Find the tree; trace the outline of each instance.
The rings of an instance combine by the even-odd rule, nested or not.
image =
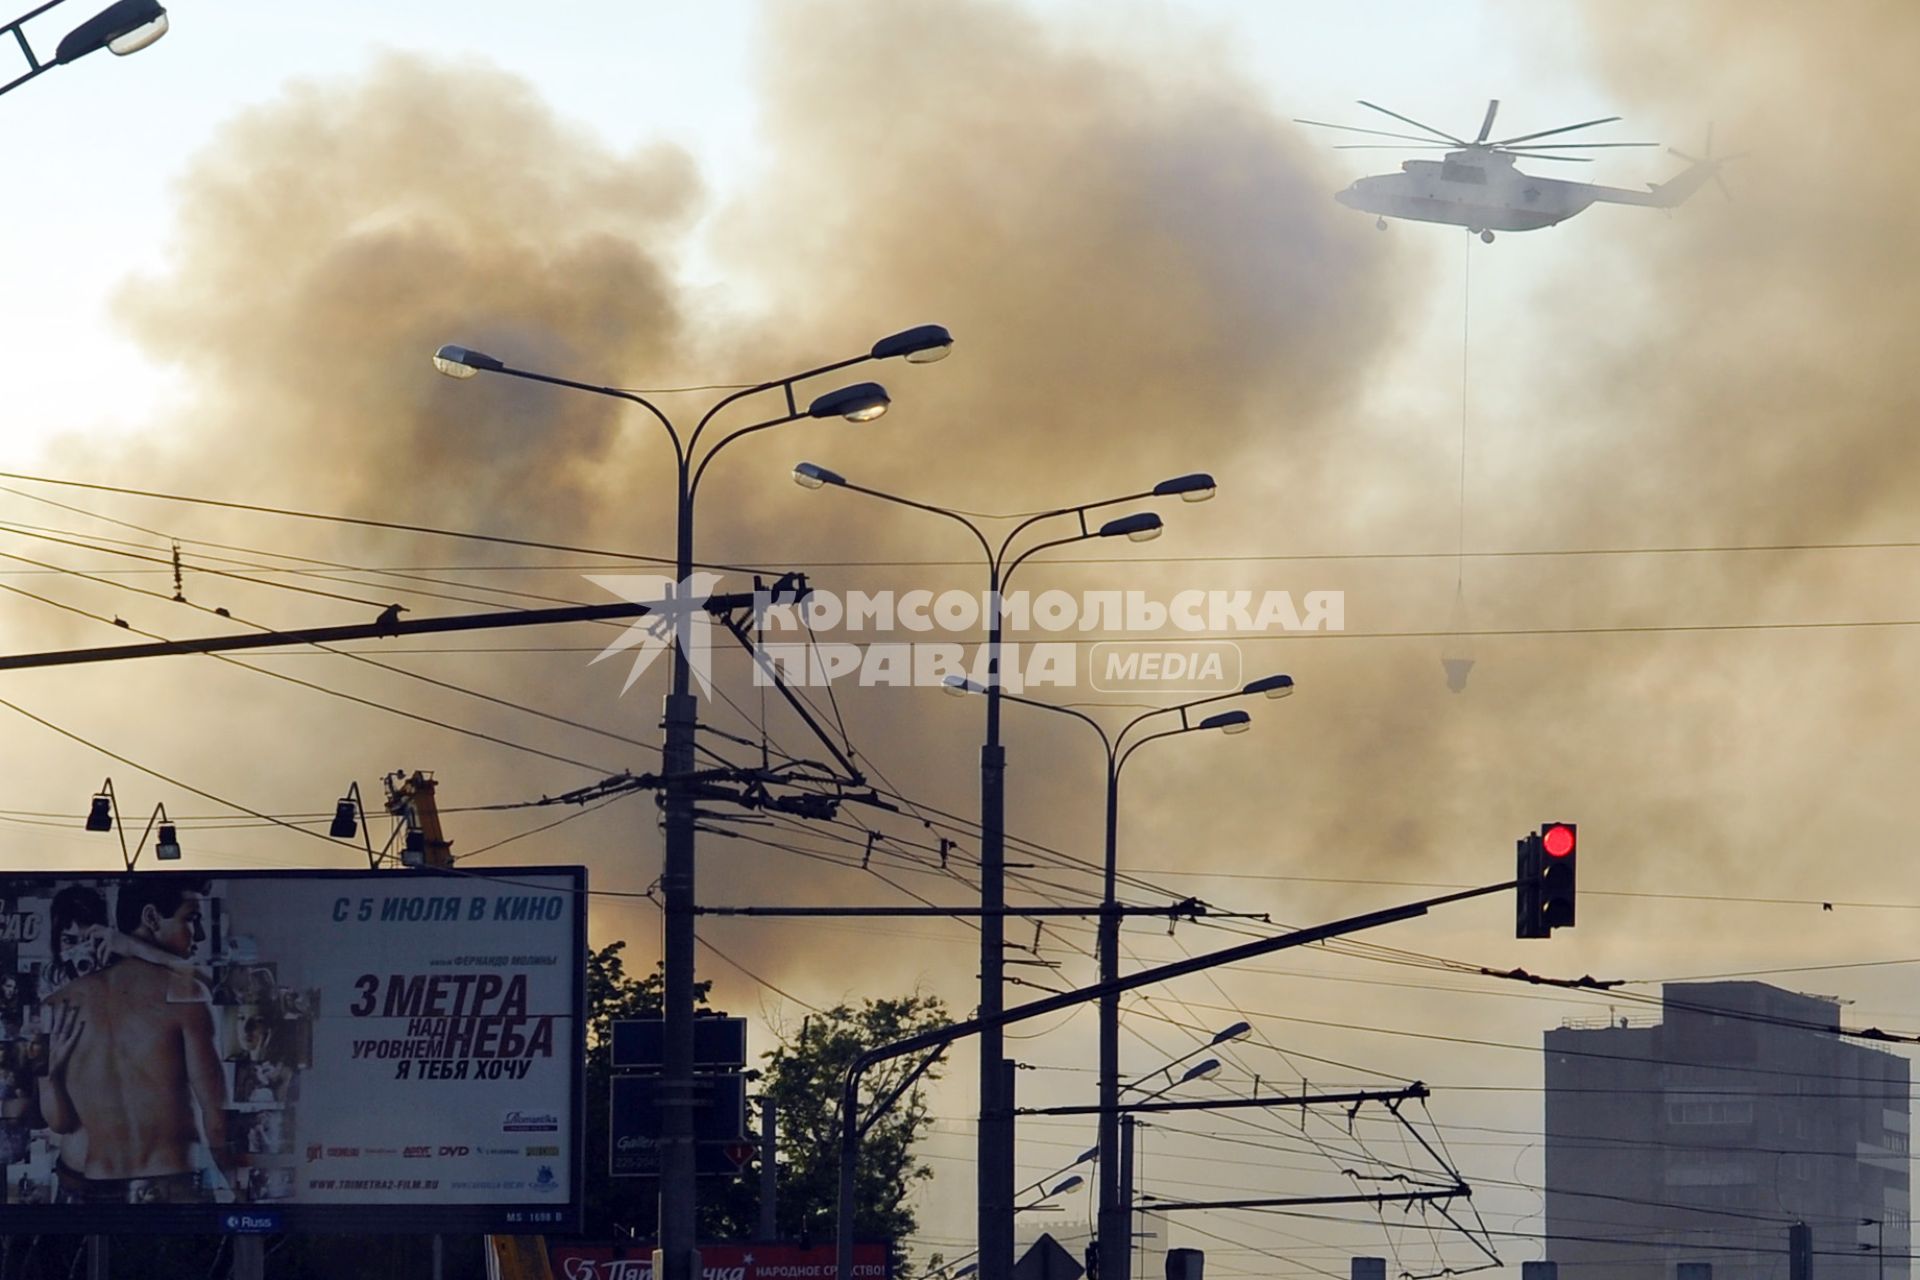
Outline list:
[[[948,1024],[945,1008],[937,998],[917,992],[897,999],[865,1000],[856,1008],[843,1004],[804,1019],[796,1036],[785,1037],[769,1055],[760,1094],[776,1106],[782,1163],[779,1175],[778,1225],[788,1239],[823,1241],[833,1238],[837,1194],[841,1095],[847,1069],[861,1052]],[[856,1187],[855,1235],[862,1239],[903,1240],[918,1224],[908,1201],[913,1187],[933,1174],[912,1152],[932,1121],[919,1082],[887,1112],[875,1118],[863,1138]],[[902,1082],[915,1063],[911,1058],[880,1064],[863,1076],[860,1099],[863,1117]],[[904,1255],[895,1247],[896,1274],[904,1274]],[[923,1082],[937,1077],[937,1067],[921,1077]]]
[[[934,997],[917,993],[896,999],[868,1000],[812,1015],[764,1057],[766,1069],[745,1073],[759,1094],[748,1099],[747,1129],[758,1132],[760,1105],[770,1100],[778,1110],[777,1226],[783,1239],[823,1243],[833,1238],[838,1182],[839,1103],[847,1067],[862,1051],[947,1024],[945,1007]],[[625,943],[615,942],[586,955],[587,1060],[584,1108],[586,1234],[590,1238],[652,1238],[657,1218],[657,1184],[649,1179],[612,1178],[608,1172],[612,1025],[617,1019],[662,1017],[663,976],[658,969],[640,978],[628,975],[621,954]],[[908,1202],[911,1191],[932,1173],[913,1156],[913,1146],[927,1131],[931,1118],[918,1085],[875,1122],[863,1139],[856,1193],[856,1235],[862,1239],[904,1240],[918,1225]],[[758,1225],[760,1155],[757,1150],[738,1178],[703,1178],[699,1196],[698,1235],[703,1240],[751,1239]],[[862,1115],[895,1088],[913,1066],[910,1061],[881,1064],[863,1078]],[[908,1276],[903,1252],[895,1249],[895,1275]],[[696,1002],[704,1008],[710,984],[696,986]]]

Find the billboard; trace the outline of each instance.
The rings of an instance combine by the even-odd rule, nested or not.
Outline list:
[[[711,1243],[699,1245],[704,1280],[836,1280],[834,1245],[805,1246],[793,1243]],[[653,1280],[651,1244],[548,1242],[549,1255],[555,1280]],[[854,1280],[888,1280],[892,1273],[890,1245],[865,1241],[854,1246]]]
[[[6,1181],[0,1231],[531,1232],[580,1229],[580,1111],[583,1078],[585,873],[581,868],[490,868],[484,873],[330,871],[0,875],[0,1161]]]

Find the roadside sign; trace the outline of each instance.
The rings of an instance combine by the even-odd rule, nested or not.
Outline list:
[[[1012,1273],[1015,1280],[1078,1280],[1084,1273],[1084,1267],[1061,1245],[1049,1234],[1043,1233],[1015,1264]]]
[[[746,1019],[733,1017],[708,1017],[693,1020],[695,1069],[703,1070],[744,1068],[747,1062],[746,1045]],[[613,1022],[611,1052],[613,1069],[658,1071],[662,1068],[664,1022],[660,1019],[626,1019]]]
[[[631,1135],[615,1137],[610,1156],[610,1175],[616,1177],[659,1177],[661,1158],[659,1139]],[[752,1145],[744,1142],[727,1143],[695,1142],[695,1174],[701,1177],[737,1177],[755,1152]]]
[[[735,1142],[745,1140],[745,1079],[739,1074],[704,1076],[695,1081],[694,1136],[698,1142]],[[616,1139],[622,1136],[660,1137],[660,1078],[656,1076],[634,1075],[611,1077],[611,1105],[612,1131]]]
[[[745,1136],[745,1079],[739,1074],[700,1076],[695,1085],[694,1134],[696,1142],[696,1173],[702,1176],[734,1176],[749,1162],[757,1147]],[[611,1078],[610,1133],[610,1173],[617,1177],[651,1177],[659,1175],[661,1124],[659,1077],[648,1075],[617,1075]]]

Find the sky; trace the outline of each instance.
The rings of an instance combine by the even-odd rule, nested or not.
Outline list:
[[[928,10],[835,3],[565,6],[336,4],[320,9],[182,1],[167,38],[134,58],[88,57],[7,95],[1,462],[11,472],[646,554],[670,544],[662,441],[603,402],[492,379],[438,379],[426,357],[453,341],[579,378],[649,388],[738,383],[809,365],[927,320],[955,329],[949,361],[881,369],[895,406],[872,430],[804,423],[730,452],[701,511],[702,554],[722,563],[807,568],[826,589],[978,586],[951,529],[782,478],[803,457],[879,487],[970,510],[1023,511],[1212,470],[1220,497],[1169,513],[1165,539],[1026,567],[1037,590],[1344,590],[1348,635],[1246,639],[1248,671],[1289,670],[1301,693],[1256,708],[1252,734],[1155,746],[1123,794],[1123,864],[1161,892],[1301,925],[1507,875],[1509,842],[1546,819],[1578,820],[1586,843],[1581,927],[1546,944],[1514,942],[1497,898],[1384,931],[1369,941],[1187,980],[1129,1006],[1127,1067],[1144,1075],[1242,1015],[1258,1028],[1208,1089],[1243,1092],[1256,1076],[1330,1088],[1418,1079],[1510,1267],[1538,1254],[1539,1033],[1564,1019],[1640,1013],[1661,979],[1768,971],[1783,985],[1842,996],[1859,1025],[1920,1028],[1907,977],[1919,885],[1905,862],[1913,618],[1911,201],[1899,6],[1864,6],[1826,24],[1793,7],[1571,5],[982,3]],[[538,833],[550,811],[464,812],[649,767],[658,672],[624,696],[600,634],[336,656],[80,669],[16,678],[5,697],[84,742],[21,718],[1,810],[21,865],[109,866],[98,840],[37,815],[75,813],[106,772],[138,808],[165,799],[200,866],[349,864],[288,832],[219,822],[209,794],[273,814],[312,813],[396,767],[437,772],[458,851],[487,863],[585,861],[600,889],[639,894],[658,871],[658,837],[640,799]],[[7,585],[53,598],[0,604],[8,651],[112,642],[111,617],[168,637],[257,624],[354,621],[396,597],[416,613],[601,596],[582,576],[617,558],[403,535],[6,480]],[[1454,229],[1396,222],[1383,234],[1331,194],[1398,155],[1339,151],[1293,116],[1366,124],[1361,97],[1458,132],[1496,96],[1512,133],[1618,113],[1604,137],[1755,152],[1674,214],[1609,207],[1486,246]],[[756,1018],[757,1043],[817,1007],[919,984],[965,1012],[973,970],[967,926],[710,923],[716,1003]],[[895,790],[952,815],[973,810],[978,708],[922,690],[836,689],[848,738]],[[1475,1259],[1418,1218],[1356,1226],[1223,1213],[1172,1235],[1211,1248],[1221,1274],[1303,1274],[1384,1248],[1415,1272]],[[1097,760],[1072,725],[1009,717],[1010,820],[1038,862],[1099,856]],[[1340,1189],[1339,1125],[1291,1136],[1219,1120],[1252,1165],[1171,1127],[1149,1135],[1146,1174],[1163,1195]],[[702,842],[705,901],[909,902],[847,854],[844,831]],[[937,1091],[918,1254],[961,1251],[970,1228],[972,1064],[960,1056]],[[1013,1043],[1035,1106],[1086,1100],[1094,1027],[1084,1012]],[[1091,1143],[1091,1125],[1061,1119],[1022,1128],[1022,1181],[1037,1181]],[[189,604],[129,594],[163,584],[99,540],[188,547]],[[598,898],[593,930],[649,964],[658,922],[645,900]],[[1173,959],[1233,938],[1223,924],[1128,930],[1134,963]],[[1087,929],[1046,930],[1030,983],[1090,980]],[[1514,967],[1635,980],[1613,1001],[1474,975]],[[710,723],[757,743],[758,691],[730,667]],[[1593,180],[1636,187],[1680,166],[1651,149],[1598,153]],[[956,902],[965,889],[900,843],[893,880]],[[336,593],[303,595],[209,575],[218,566]],[[867,815],[901,842],[938,839],[912,816]],[[1447,689],[1441,658],[1475,660],[1466,690]],[[764,723],[791,750],[803,731],[776,708]],[[60,9],[33,27],[38,48],[58,40]]]

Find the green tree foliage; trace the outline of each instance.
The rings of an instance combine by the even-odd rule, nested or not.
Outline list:
[[[772,1100],[778,1113],[777,1229],[784,1240],[824,1242],[833,1237],[837,1190],[838,1106],[847,1065],[861,1052],[947,1023],[944,1007],[932,996],[918,995],[841,1006],[809,1017],[764,1058],[765,1070],[746,1073],[760,1096],[748,1098],[747,1131],[759,1133],[761,1099]],[[609,1112],[611,1027],[616,1019],[661,1017],[664,979],[658,969],[638,978],[626,972],[620,941],[587,954],[586,1211],[589,1238],[651,1238],[657,1221],[657,1188],[653,1181],[609,1176]],[[930,1123],[921,1089],[911,1089],[865,1136],[857,1186],[856,1234],[862,1239],[904,1240],[917,1226],[908,1201],[914,1186],[932,1174],[912,1153]],[[751,1239],[758,1228],[761,1161],[758,1150],[737,1179],[703,1178],[699,1191],[699,1236],[706,1241]],[[899,1084],[911,1062],[882,1064],[863,1079],[863,1114]],[[704,1007],[710,984],[699,984],[695,997]],[[937,1078],[937,1067],[921,1079]]]
[[[833,1238],[838,1176],[841,1095],[847,1067],[863,1051],[947,1024],[947,1013],[938,998],[917,993],[899,999],[864,1000],[856,1007],[843,1004],[808,1018],[769,1055],[760,1093],[776,1106],[782,1162],[779,1177],[778,1225],[788,1239],[823,1241]],[[933,1175],[912,1150],[931,1122],[919,1082],[869,1127],[863,1139],[856,1188],[855,1235],[861,1239],[904,1240],[918,1225],[908,1200],[915,1185]],[[862,1116],[900,1085],[917,1061],[911,1057],[881,1064],[864,1074],[861,1089]],[[937,1065],[920,1078],[922,1083],[938,1075]]]

